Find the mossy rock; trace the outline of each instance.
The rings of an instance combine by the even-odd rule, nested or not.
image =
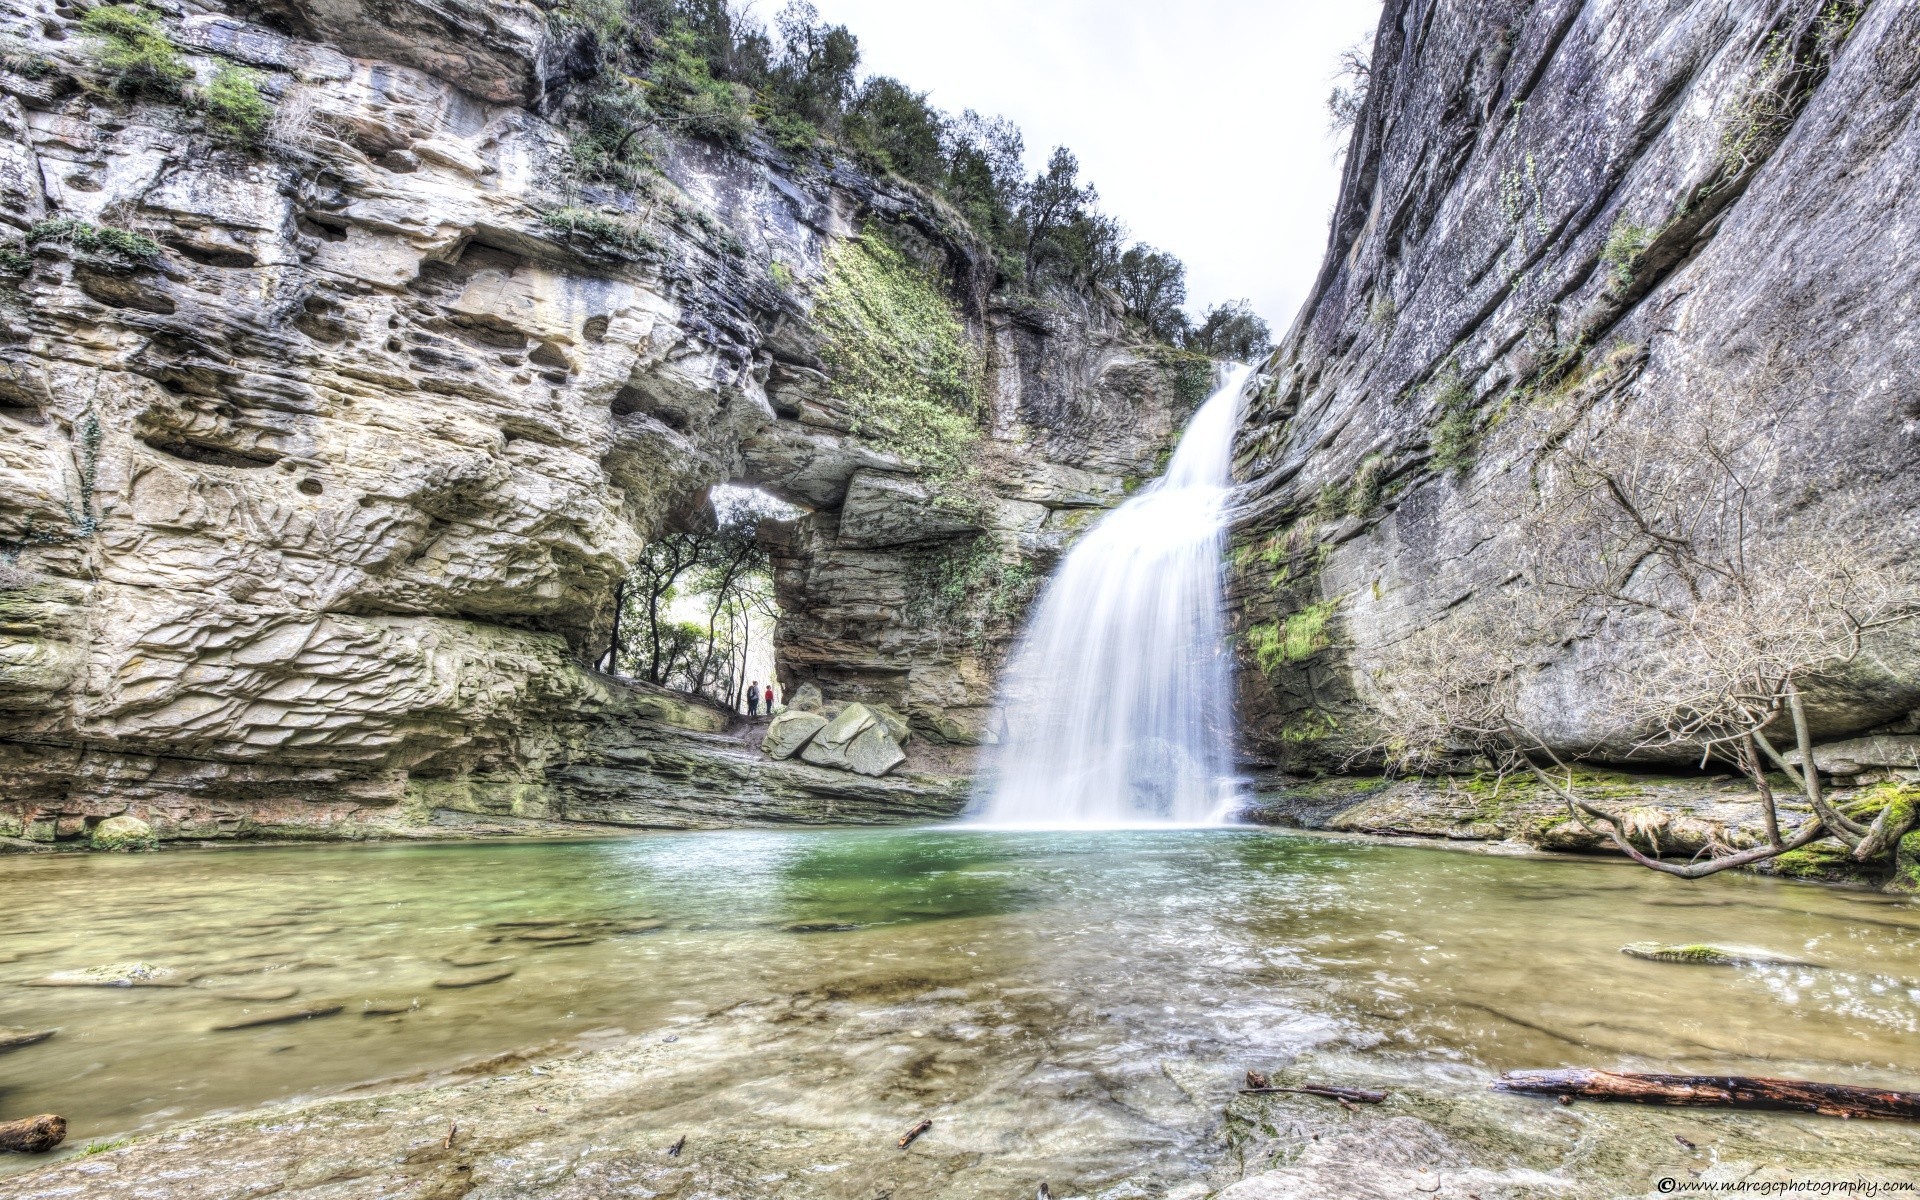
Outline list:
[[[1856,883],[1876,886],[1883,882],[1886,872],[1885,863],[1862,863],[1852,858],[1849,849],[1838,842],[1824,840],[1779,855],[1760,865],[1768,873],[1789,878],[1831,883]]]
[[[1744,950],[1699,943],[1678,945],[1650,942],[1634,942],[1621,947],[1621,952],[1632,957],[1659,962],[1696,965],[1737,966],[1780,966],[1813,967],[1817,964],[1759,951]]]
[[[91,849],[110,852],[139,852],[157,850],[158,838],[151,826],[140,819],[125,815],[107,818],[93,828],[90,838]]]

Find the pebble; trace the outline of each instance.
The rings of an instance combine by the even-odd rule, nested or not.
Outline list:
[[[511,967],[489,971],[483,970],[460,975],[444,977],[434,981],[434,987],[449,989],[473,987],[500,981],[512,976],[515,972]]]
[[[344,1005],[332,1004],[273,1010],[251,1015],[234,1021],[218,1024],[212,1027],[214,1031],[229,1031],[281,1024],[330,1016],[342,1012]]]

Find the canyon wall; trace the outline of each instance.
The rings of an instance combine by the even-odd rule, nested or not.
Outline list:
[[[963,224],[935,200],[837,161],[662,135],[657,173],[629,188],[569,181],[567,133],[552,117],[581,68],[578,37],[529,4],[162,5],[164,31],[203,85],[224,64],[250,68],[278,115],[263,143],[244,149],[215,137],[195,106],[109,95],[72,7],[56,0],[11,0],[0,17],[0,750],[0,836],[65,840],[124,810],[171,837],[356,832],[451,811],[653,825],[924,816],[959,804],[959,785],[915,787],[765,760],[726,736],[727,713],[592,671],[608,640],[615,586],[646,541],[685,517],[717,482],[757,485],[806,511],[767,535],[780,569],[782,679],[895,702],[928,735],[967,745],[985,738],[992,670],[1032,579],[1078,523],[1151,471],[1205,382],[1205,365],[1138,346],[1101,302],[1005,300]],[[981,374],[980,446],[963,505],[939,503],[956,482],[872,439],[822,356],[814,302],[844,247],[871,236],[949,307]]]
[[[1548,452],[1569,443],[1632,445],[1635,468],[1657,476],[1725,431],[1730,465],[1699,471],[1702,497],[1736,479],[1755,545],[1825,545],[1838,555],[1864,543],[1912,568],[1920,485],[1920,315],[1912,284],[1920,268],[1920,7],[1804,0],[1470,0],[1388,0],[1373,51],[1369,93],[1352,138],[1324,267],[1247,417],[1235,466],[1249,493],[1237,530],[1233,588],[1249,756],[1299,769],[1379,762],[1378,700],[1402,643],[1424,628],[1465,639],[1510,588],[1529,587]],[[1548,638],[1520,715],[1558,748],[1626,760],[1645,731],[1623,724],[1610,695],[1646,648],[1627,628],[1569,619]],[[1810,697],[1817,736],[1912,731],[1920,690],[1918,636],[1911,624],[1873,636],[1861,660]]]

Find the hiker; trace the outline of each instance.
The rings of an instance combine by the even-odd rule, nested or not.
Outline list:
[[[770,715],[772,714],[775,702],[774,689],[770,681],[765,688],[764,699],[765,711]]]
[[[759,684],[757,680],[750,683],[746,697],[747,711],[750,718],[756,716],[759,697]]]

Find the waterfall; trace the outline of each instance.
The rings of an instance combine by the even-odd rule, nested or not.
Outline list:
[[[1250,368],[1235,366],[1193,417],[1163,477],[1104,517],[1069,553],[1046,586],[1010,664],[1001,692],[1002,740],[977,793],[972,815],[983,823],[999,825],[1079,825],[1202,824],[1218,819],[1234,801],[1231,653],[1224,637],[1222,576],[1232,444]]]

